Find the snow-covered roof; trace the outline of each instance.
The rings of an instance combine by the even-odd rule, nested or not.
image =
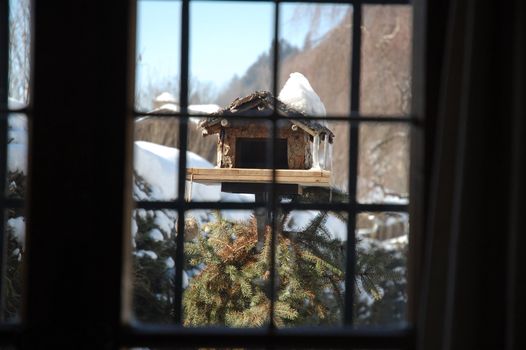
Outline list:
[[[207,118],[199,123],[204,135],[218,133],[220,129],[220,124],[223,117],[240,115],[244,116],[259,115],[271,115],[275,105],[279,114],[290,118],[290,122],[302,129],[310,135],[318,135],[324,138],[326,134],[332,144],[334,136],[333,132],[325,126],[314,120],[305,119],[305,114],[275,98],[270,91],[257,91],[245,97],[235,99],[230,105],[212,114]]]

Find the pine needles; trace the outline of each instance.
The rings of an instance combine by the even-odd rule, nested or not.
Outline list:
[[[270,307],[269,279],[270,275],[270,226],[266,228],[264,249],[260,252],[256,251],[257,235],[256,221],[253,217],[248,223],[230,223],[218,216],[217,221],[208,225],[208,236],[199,238],[197,242],[187,244],[186,251],[192,258],[188,261],[192,265],[202,264],[205,268],[192,279],[184,297],[185,325],[218,325],[236,327],[256,327],[269,323]],[[277,242],[277,299],[275,303],[274,322],[277,326],[285,326],[301,324],[333,324],[338,322],[340,311],[343,276],[343,259],[340,246],[335,250],[330,247],[339,244],[320,229],[326,219],[320,216],[309,225],[307,229],[294,235],[278,233]]]

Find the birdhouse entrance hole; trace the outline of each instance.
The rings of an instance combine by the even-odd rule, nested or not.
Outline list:
[[[267,147],[270,140],[265,138],[258,139],[250,138],[237,138],[236,143],[236,167],[242,168],[268,169],[272,168],[272,161],[271,157],[268,153]],[[275,169],[288,169],[288,154],[287,139],[276,139],[274,154],[276,155],[275,162]]]

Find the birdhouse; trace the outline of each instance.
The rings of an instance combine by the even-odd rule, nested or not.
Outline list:
[[[262,191],[262,184],[272,182],[272,167],[276,168],[276,181],[281,192],[290,193],[298,193],[301,186],[328,186],[330,177],[331,145],[335,136],[327,127],[316,121],[308,118],[302,113],[282,102],[267,91],[258,91],[245,97],[236,99],[227,107],[212,114],[199,124],[203,136],[215,135],[217,139],[217,165],[215,169],[188,169],[188,175],[191,180],[198,182],[213,182],[222,184],[222,191],[229,192],[254,193]],[[277,123],[276,138],[274,145],[273,155],[268,152],[273,132],[271,123],[267,120],[259,118],[249,118],[253,116],[270,116],[276,106],[278,114],[287,117]]]

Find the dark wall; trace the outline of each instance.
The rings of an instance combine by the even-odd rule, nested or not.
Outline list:
[[[123,2],[81,1],[34,2],[34,65],[33,114],[30,121],[28,234],[27,249],[27,289],[25,315],[29,335],[22,338],[25,348],[51,348],[67,346],[71,348],[104,348],[114,346],[121,309],[121,285],[123,269],[123,234],[127,226],[124,220],[128,215],[131,140],[130,136],[133,77],[130,62],[134,57],[131,35],[133,31],[133,1]]]

